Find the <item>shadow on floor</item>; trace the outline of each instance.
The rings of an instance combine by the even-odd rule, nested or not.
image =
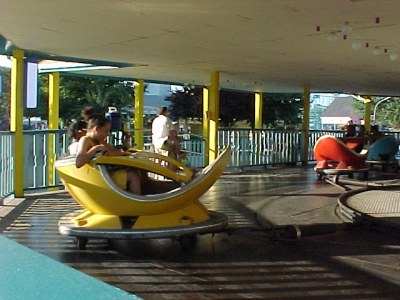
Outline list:
[[[393,275],[390,270],[398,263],[400,256],[400,248],[397,238],[362,229],[342,230],[327,235],[315,236],[297,241],[278,241],[271,239],[271,234],[260,230],[254,212],[238,201],[232,201],[227,195],[240,195],[241,189],[251,191],[250,183],[235,186],[228,192],[224,192],[224,182],[220,181],[203,199],[209,208],[225,211],[236,228],[243,228],[230,234],[222,233],[200,236],[198,241],[191,250],[184,250],[176,240],[113,241],[99,240],[90,241],[86,251],[77,250],[72,240],[59,235],[57,231],[57,222],[60,217],[78,208],[65,193],[28,198],[24,207],[2,221],[3,234],[22,244],[97,278],[147,299],[242,299],[249,298],[272,299],[399,299],[400,287],[388,278]],[[369,259],[384,266],[388,277],[360,268]],[[347,259],[360,259],[359,263],[348,263]]]

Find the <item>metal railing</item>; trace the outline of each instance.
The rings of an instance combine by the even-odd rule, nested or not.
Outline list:
[[[4,132],[0,132],[0,199],[12,194],[14,190],[13,181],[13,163],[14,141],[14,137],[13,133],[9,132]]]
[[[290,163],[295,163],[301,160],[301,133],[298,131],[272,130],[268,129],[242,129],[220,128],[218,136],[218,140],[219,150],[228,145],[231,147],[232,154],[232,158],[230,166],[237,167],[241,167],[263,165],[270,165]]]
[[[185,154],[184,163],[188,166],[194,168],[199,168],[204,167],[204,140],[202,136],[191,134],[179,134],[180,143],[181,149]],[[144,133],[144,151],[155,151],[152,144],[151,131],[147,130]],[[134,139],[133,142],[134,145]]]
[[[241,167],[297,163],[301,161],[302,141],[302,132],[297,130],[245,129],[220,128],[218,136],[219,150],[230,144],[232,151],[232,158],[230,166]],[[54,140],[55,160],[67,154],[68,146],[70,142],[65,130],[35,130],[33,131],[24,131],[24,189],[31,189],[44,188],[60,184],[57,174],[54,182],[49,182],[48,173],[49,140]],[[13,193],[13,165],[14,135],[10,132],[0,132],[0,199]],[[192,167],[203,167],[205,146],[203,138],[199,136],[186,134],[181,136],[181,149],[186,152],[186,164]],[[308,159],[313,161],[313,148],[318,138],[326,134],[343,137],[344,131],[327,131],[309,130],[309,150]],[[387,134],[393,134],[400,142],[400,132],[383,132]],[[146,135],[145,140],[148,149],[150,144],[150,136]]]
[[[205,163],[204,158],[204,147],[205,145],[204,140],[201,136],[190,134],[180,135],[181,141],[181,150],[185,153],[185,157],[184,161],[189,167],[195,168],[204,167]]]
[[[55,182],[49,182],[48,173],[48,165],[49,145],[50,139],[54,139],[55,160],[59,158],[67,155],[68,147],[70,140],[66,130],[30,130],[28,131],[24,131],[24,178],[24,185],[25,189],[32,189],[43,188],[60,184],[60,181],[56,172]]]
[[[334,136],[339,138],[343,138],[345,133],[344,131],[332,130],[310,130],[309,133],[309,139],[308,156],[308,160],[311,161],[315,160],[314,158],[314,154],[313,150],[316,142],[321,136],[328,135]]]

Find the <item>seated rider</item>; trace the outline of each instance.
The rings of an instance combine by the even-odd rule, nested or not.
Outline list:
[[[379,126],[377,125],[372,125],[370,129],[369,140],[370,144],[372,144],[378,140],[379,139],[385,136],[382,132],[379,131]]]
[[[354,137],[356,136],[356,127],[353,123],[349,121],[349,122],[345,127],[345,138]]]
[[[70,126],[69,130],[69,134],[72,139],[72,143],[68,146],[68,151],[70,156],[76,156],[76,155],[78,151],[78,143],[81,138],[82,137],[86,135],[86,131],[87,123],[82,120],[78,120],[80,121],[76,121]]]
[[[110,122],[103,115],[93,115],[88,121],[87,134],[79,140],[76,162],[76,167],[79,168],[87,163],[98,153],[110,156],[121,156],[130,155],[130,153],[116,149],[105,141],[109,134],[111,126]],[[142,194],[141,178],[140,171],[132,169],[119,169],[111,173],[111,177],[118,186],[131,192],[137,194]]]
[[[169,131],[168,138],[164,144],[165,149],[168,151],[168,156],[169,156],[177,160],[180,160],[182,153],[181,151],[179,138],[176,130],[174,129],[172,129]]]
[[[349,121],[349,123],[345,128],[346,131],[344,136],[343,141],[348,148],[358,153],[359,153],[363,150],[364,144],[364,136],[357,135],[356,128],[352,121]]]
[[[85,106],[81,112],[81,116],[85,122],[88,122],[90,118],[94,115],[95,115],[95,111],[93,106],[86,106],[86,108]]]

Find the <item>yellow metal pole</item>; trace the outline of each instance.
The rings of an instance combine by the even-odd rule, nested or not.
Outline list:
[[[372,102],[371,97],[364,97],[364,120],[365,134],[368,135],[369,135],[371,126],[371,114]]]
[[[134,112],[134,116],[135,124],[134,122],[135,138],[135,148],[139,150],[143,150],[144,146],[143,129],[143,124],[144,102],[144,80],[138,80],[135,89],[134,108],[135,108]]]
[[[214,71],[211,75],[211,83],[209,89],[209,152],[209,162],[214,161],[218,155],[218,138],[219,116],[219,71]]]
[[[308,158],[309,136],[309,128],[310,106],[310,89],[308,86],[304,87],[303,98],[303,114],[302,133],[303,137],[302,154],[302,162],[305,166],[308,162]]]
[[[24,51],[19,49],[13,51],[12,59],[11,82],[11,96],[10,119],[10,129],[14,134],[14,191],[15,197],[24,197],[24,150],[23,127],[23,109],[24,105],[23,101],[24,73]]]
[[[208,166],[209,160],[209,137],[210,139],[209,132],[209,91],[207,87],[204,87],[203,90],[203,129],[204,149],[204,164]]]
[[[256,92],[255,95],[255,129],[262,129],[263,123],[263,94],[260,92]]]
[[[59,129],[59,90],[60,74],[57,72],[49,74],[49,90],[48,113],[48,130],[55,130]],[[56,142],[56,133],[48,133],[47,156],[47,164],[48,186],[55,185],[55,168],[54,164],[56,159],[56,150],[55,146]]]

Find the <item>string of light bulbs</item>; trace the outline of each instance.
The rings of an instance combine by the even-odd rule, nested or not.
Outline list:
[[[389,49],[388,47],[384,47],[377,45],[373,46],[367,41],[364,42],[358,39],[359,40],[354,40],[351,44],[351,48],[356,51],[363,48],[367,48],[372,49],[371,52],[374,55],[379,56],[377,55],[387,54],[391,62],[392,61],[396,61],[399,56],[397,52],[393,49]],[[327,35],[327,41],[335,41],[340,39],[347,40],[351,38],[351,34],[353,29],[348,21],[345,21],[343,25],[340,26],[340,29],[329,31]],[[375,24],[381,24],[381,17],[376,17],[374,21]],[[317,24],[316,29],[317,32],[321,32],[321,26]]]

